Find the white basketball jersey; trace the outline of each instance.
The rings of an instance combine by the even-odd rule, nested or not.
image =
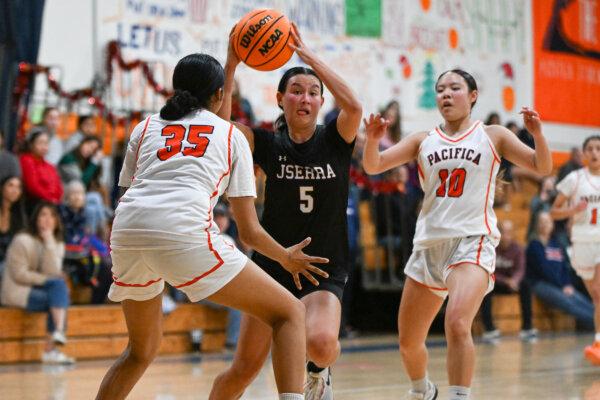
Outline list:
[[[493,207],[496,177],[499,167],[500,159],[481,122],[477,121],[466,132],[454,137],[448,137],[437,127],[428,134],[421,144],[418,157],[419,175],[425,195],[422,208],[418,218],[414,242],[414,246],[417,250],[426,248],[448,239],[476,235],[488,235],[495,240],[499,240],[500,234],[497,228],[497,222]]]
[[[569,204],[572,206],[578,203],[582,200],[586,200],[588,204],[586,209],[573,217],[573,223],[571,235],[572,242],[600,242],[600,226],[598,222],[598,212],[600,208],[600,176],[591,175],[587,167],[572,172],[565,177],[562,181],[557,184],[557,190],[569,198]]]
[[[248,142],[241,132],[230,123],[208,111],[204,110],[192,113],[178,121],[162,120],[158,114],[153,115],[135,127],[131,136],[118,186],[129,187],[117,206],[110,245],[140,249],[175,246],[179,243],[206,243],[209,233],[218,233],[218,229],[212,221],[212,210],[220,195],[227,191],[230,197],[256,196],[252,157]]]

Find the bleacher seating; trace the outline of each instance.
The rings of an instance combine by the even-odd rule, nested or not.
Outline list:
[[[118,356],[127,345],[127,331],[124,316],[120,305],[105,305],[101,306],[74,306],[68,309],[67,336],[69,340],[64,349],[65,353],[78,359],[109,358]],[[227,318],[227,311],[198,304],[181,304],[171,313],[164,316],[163,327],[164,331],[160,354],[172,354],[185,353],[192,350],[189,332],[193,329],[203,329],[202,351],[219,351],[224,347]],[[46,313],[30,313],[14,308],[0,308],[0,363],[6,363],[40,361],[44,348],[46,331]]]

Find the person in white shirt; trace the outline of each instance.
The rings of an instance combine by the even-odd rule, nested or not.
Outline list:
[[[445,332],[448,343],[449,400],[468,400],[475,361],[475,355],[471,332],[472,322],[486,293],[492,290],[496,246],[499,238],[493,207],[495,184],[501,156],[517,165],[542,174],[549,174],[552,169],[551,155],[543,135],[538,113],[525,107],[521,110],[526,128],[531,132],[536,143],[535,151],[522,144],[509,130],[499,125],[486,126],[470,117],[478,96],[477,84],[471,75],[459,68],[441,73],[436,83],[437,105],[444,122],[430,131],[413,134],[383,152],[379,152],[379,141],[384,135],[389,122],[377,115],[365,120],[367,137],[363,157],[364,170],[370,174],[377,174],[416,159],[421,182],[425,195],[417,223],[413,253],[405,268],[406,280],[403,290],[398,319],[400,350],[405,368],[412,382],[411,399],[434,399],[437,395],[437,389],[427,376],[427,352],[425,341],[432,322],[447,295],[448,299],[445,315]]]
[[[587,138],[583,144],[583,150],[584,158],[587,162],[587,167],[570,172],[566,177],[557,184],[558,195],[551,210],[552,217],[559,220],[567,218],[572,218],[571,243],[572,241],[571,261],[573,268],[582,279],[594,303],[594,320],[596,332],[593,344],[584,348],[584,355],[593,365],[600,365],[600,225],[598,221],[598,212],[600,208],[600,135],[595,135]]]
[[[273,328],[273,365],[280,399],[302,399],[305,351],[304,306],[238,250],[223,239],[214,221],[213,208],[222,194],[226,192],[237,222],[241,239],[249,246],[276,260],[299,281],[298,274],[313,282],[317,282],[312,274],[327,275],[311,263],[326,263],[328,259],[306,256],[301,250],[310,243],[310,237],[286,249],[273,240],[259,224],[254,206],[255,186],[251,153],[244,135],[229,122],[215,115],[223,103],[224,70],[214,58],[205,54],[191,54],[178,62],[173,75],[174,94],[158,114],[152,115],[136,126],[132,132],[118,185],[129,188],[122,197],[116,210],[111,241],[114,281],[109,293],[109,299],[122,302],[130,338],[127,348],[104,377],[96,399],[124,399],[158,352],[162,334],[161,297],[165,281],[184,292],[192,302],[204,299],[239,309],[260,319]]]

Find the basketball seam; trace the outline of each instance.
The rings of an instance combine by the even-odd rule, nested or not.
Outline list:
[[[269,11],[268,9],[263,9],[256,12],[256,13],[252,15],[247,18],[246,19],[244,23],[240,28],[238,33],[237,34],[238,38],[236,38],[235,47],[236,54],[237,54],[239,58],[239,36],[242,31],[251,19],[260,14]]]
[[[291,27],[288,32],[286,40],[282,48],[276,53],[274,57],[273,57],[269,60],[264,62],[264,63],[257,65],[250,66],[253,67],[255,67],[254,68],[262,66],[272,61],[277,58],[277,57],[281,52],[287,48],[287,43],[288,43],[291,36]]]
[[[244,61],[245,64],[252,53],[253,51],[260,41],[266,34],[280,19],[284,17],[284,15],[282,15],[276,19],[265,31],[256,41],[250,50],[249,50],[247,55]]]

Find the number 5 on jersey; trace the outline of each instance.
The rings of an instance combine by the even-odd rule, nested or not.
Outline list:
[[[203,157],[210,142],[209,137],[199,136],[202,134],[212,134],[215,127],[207,125],[190,125],[188,130],[182,125],[169,125],[162,128],[161,135],[166,138],[165,142],[165,146],[157,151],[157,155],[160,160],[164,161],[181,152],[185,156]],[[182,143],[184,139],[192,146],[183,147]]]
[[[311,193],[314,189],[313,186],[302,186],[299,188],[300,194],[300,208],[301,212],[305,213],[309,213],[313,210],[314,206],[314,199]]]

